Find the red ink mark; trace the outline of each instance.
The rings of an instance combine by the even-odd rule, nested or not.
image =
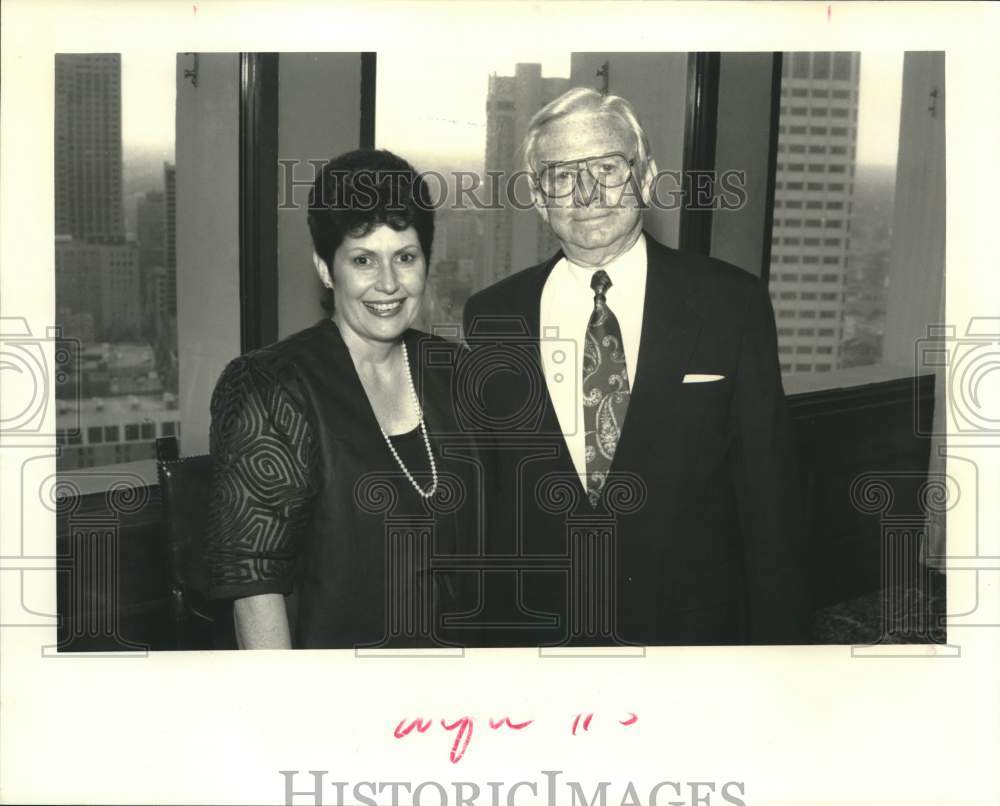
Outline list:
[[[449,755],[450,760],[454,765],[461,761],[468,749],[474,732],[474,719],[470,716],[463,716],[450,723],[443,719],[439,719],[442,729],[453,732],[454,736]],[[401,739],[414,732],[427,733],[433,725],[435,720],[415,719],[401,719],[395,727],[393,734],[396,739]],[[507,728],[514,731],[521,731],[536,721],[530,718],[520,722],[513,722],[508,714],[500,718],[489,717],[487,723],[492,730]],[[572,724],[572,733],[575,737],[581,731],[589,731],[595,716],[595,712],[580,712],[575,715]],[[620,725],[629,726],[639,721],[636,712],[629,712],[629,717],[623,720],[618,720]]]
[[[430,721],[426,721],[419,719],[411,721],[404,729],[405,720],[401,720],[394,731],[395,738],[402,738],[406,736],[416,728],[421,733],[426,732],[430,727],[432,723]]]
[[[827,20],[829,23],[831,16],[831,7],[829,4],[827,7]]]
[[[505,723],[507,727],[516,730],[520,730],[532,724],[533,720],[528,720],[521,723],[512,723],[508,717],[506,717],[502,720],[497,721],[491,718],[489,721],[490,728],[495,729],[502,727]]]
[[[463,717],[449,725],[442,720],[441,723],[446,730],[451,730],[458,729],[450,754],[450,759],[452,763],[458,763],[463,756],[471,739],[473,728],[473,724],[471,718],[467,717]]]

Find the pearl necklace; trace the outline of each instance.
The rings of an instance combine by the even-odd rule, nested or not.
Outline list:
[[[428,499],[435,495],[438,483],[438,475],[436,465],[430,444],[422,408],[416,393],[412,378],[406,345],[403,343],[402,348],[406,374],[409,383],[412,401],[419,416],[419,427],[421,431],[431,469],[432,481],[430,488],[425,492],[416,481],[397,452],[390,438],[379,424],[380,430],[390,451],[401,469],[416,491],[423,498]]]

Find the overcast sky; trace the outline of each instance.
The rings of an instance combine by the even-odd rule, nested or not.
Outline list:
[[[570,54],[555,55],[522,51],[508,59],[498,59],[492,54],[466,54],[460,58],[452,51],[435,52],[424,49],[415,65],[411,52],[379,53],[376,119],[378,144],[406,154],[431,156],[437,160],[460,156],[481,161],[485,150],[485,102],[488,74],[513,75],[515,62],[541,62],[543,76],[569,77]],[[175,90],[175,55],[136,51],[122,53],[123,137],[126,151],[159,149],[167,160],[173,158]],[[902,53],[864,53],[861,60],[858,163],[863,164],[895,164],[897,146],[902,63]]]
[[[177,54],[152,51],[123,51],[121,55],[122,73],[122,124],[123,146],[126,152],[157,149],[167,152],[171,160],[174,153],[174,127],[176,96],[175,74]]]

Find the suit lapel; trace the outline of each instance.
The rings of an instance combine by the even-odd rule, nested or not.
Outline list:
[[[649,462],[649,437],[656,429],[668,428],[678,399],[683,377],[703,323],[702,317],[687,301],[688,287],[678,265],[676,253],[654,240],[648,233],[644,233],[647,252],[647,272],[640,348],[635,382],[631,391],[629,408],[611,467],[611,472],[641,469]],[[531,270],[521,297],[521,314],[528,327],[533,348],[532,361],[537,373],[536,381],[544,391],[544,412],[539,426],[543,434],[561,434],[561,428],[550,397],[541,359],[540,338],[541,295],[546,281],[563,253],[559,251],[549,260]],[[562,437],[565,470],[575,472],[566,443]]]
[[[537,372],[536,382],[540,384],[543,391],[544,408],[539,427],[541,434],[561,434],[561,428],[549,393],[547,381],[545,377],[540,345],[541,335],[541,299],[544,286],[554,267],[564,255],[560,249],[554,256],[533,271],[523,299],[525,306],[523,314],[528,326],[533,351],[532,362]],[[572,467],[572,462],[568,460],[569,452],[563,437],[562,442],[568,467]]]
[[[676,262],[676,253],[659,244],[647,232],[647,273],[640,347],[635,383],[632,388],[628,411],[612,464],[611,470],[633,470],[647,464],[651,434],[657,429],[669,428],[673,408],[676,404],[686,368],[703,323],[702,317],[686,300],[688,289]]]

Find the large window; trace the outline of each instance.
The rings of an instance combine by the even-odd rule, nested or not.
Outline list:
[[[879,363],[883,358],[883,343],[886,329],[896,165],[900,138],[902,53],[784,53],[770,274],[771,297],[778,319],[791,324],[796,320],[820,320],[828,326],[820,329],[783,327],[779,333],[783,373],[815,373]],[[784,270],[789,265],[822,266],[821,273],[790,274]],[[783,215],[788,210],[807,210],[805,219]],[[830,120],[831,126],[810,125],[819,120]]]
[[[56,54],[55,63],[55,211],[56,318],[63,337],[77,346],[56,390],[60,471],[152,459],[156,434],[179,433],[177,369],[174,129],[175,58],[172,54]]]
[[[431,304],[425,326],[461,323],[463,305],[472,293],[553,255],[560,245],[531,204],[529,188],[523,177],[511,184],[507,181],[522,168],[521,145],[528,121],[537,110],[572,87],[585,86],[622,95],[634,104],[650,137],[653,153],[662,167],[681,164],[687,97],[688,55],[683,53],[574,53],[545,47],[533,55],[521,53],[517,62],[464,51],[457,71],[453,54],[423,57],[418,67],[407,53],[379,52],[377,70],[376,145],[396,151],[419,169],[446,177],[431,183],[432,194],[445,188],[450,202],[438,207],[430,290]],[[657,238],[676,246],[680,215],[679,209],[657,209],[646,212],[646,225]],[[458,186],[475,190],[459,197]]]
[[[521,63],[485,58],[471,64],[464,57],[462,71],[455,71],[452,59],[423,61],[417,78],[411,58],[380,52],[377,72],[376,143],[409,159],[419,169],[446,177],[449,201],[457,201],[456,185],[475,189],[462,204],[447,203],[438,207],[431,283],[433,324],[460,323],[464,303],[473,292],[552,254],[558,246],[535,210],[517,210],[503,198],[507,178],[521,168],[520,147],[527,121],[536,110],[571,87],[570,53],[548,50],[535,61]],[[448,87],[429,105],[411,91],[415,80],[427,88],[436,84]],[[487,172],[502,172],[502,181],[490,183]],[[526,185],[516,187],[524,201],[531,203]]]

